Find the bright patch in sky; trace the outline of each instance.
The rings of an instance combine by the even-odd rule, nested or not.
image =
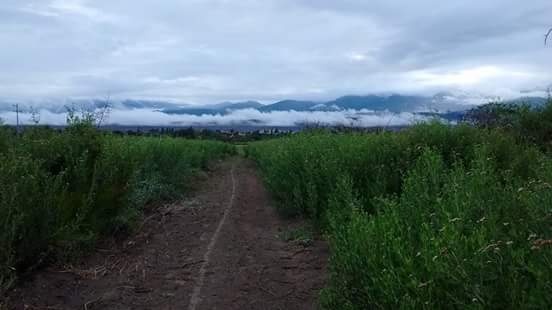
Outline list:
[[[505,69],[493,66],[482,66],[477,68],[466,69],[455,72],[446,72],[438,73],[423,71],[413,72],[413,77],[421,83],[425,85],[462,87],[473,86],[491,81],[494,79],[510,78],[519,79],[530,79],[534,76],[531,73]]]

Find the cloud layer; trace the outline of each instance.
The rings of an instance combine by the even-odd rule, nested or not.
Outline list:
[[[172,115],[148,109],[136,109],[132,110],[112,110],[104,124],[134,126],[225,126],[248,125],[276,127],[287,127],[305,124],[339,125],[361,127],[386,126],[394,126],[405,125],[424,120],[424,117],[410,113],[396,113],[382,112],[376,113],[366,110],[355,111],[351,110],[347,111],[325,112],[321,111],[309,112],[285,111],[277,111],[267,113],[252,109],[236,110],[224,115]],[[46,110],[40,110],[39,116],[40,124],[59,125],[66,125],[66,113],[56,113]],[[15,124],[17,115],[13,112],[2,112],[0,117],[6,124]],[[33,125],[32,116],[28,113],[19,114],[21,124]]]
[[[150,1],[124,0],[3,0],[0,6],[0,38],[3,47],[0,52],[0,98],[21,99],[111,96],[115,98],[143,98],[205,103],[221,101],[250,99],[272,101],[285,98],[322,100],[349,93],[398,92],[424,93],[447,89],[460,89],[501,95],[526,89],[543,88],[552,83],[552,47],[543,47],[543,35],[551,25],[552,4],[550,0],[523,2],[516,0],[413,1],[317,0],[185,0]]]

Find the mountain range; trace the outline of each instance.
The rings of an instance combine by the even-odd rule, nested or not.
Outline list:
[[[365,111],[399,113],[436,113],[443,114],[450,113],[457,114],[479,105],[498,100],[495,98],[487,96],[462,93],[441,92],[431,96],[423,96],[392,94],[388,95],[368,95],[362,96],[350,95],[327,101],[284,100],[269,104],[265,104],[255,101],[225,102],[207,105],[200,105],[182,104],[163,101],[141,100],[109,100],[112,109],[125,110],[146,109],[174,115],[225,115],[237,110],[251,109],[266,113],[280,111],[312,112],[317,111]],[[43,101],[39,102],[20,103],[22,111],[29,110],[32,105],[36,109],[44,109],[54,113],[65,113],[67,104],[60,104],[53,101]],[[71,105],[82,106],[91,109],[101,108],[106,105],[106,100],[94,99],[65,100]],[[525,103],[535,107],[544,104],[547,99],[542,97],[521,97],[517,99],[504,101],[508,103]],[[0,112],[13,111],[13,106],[16,102],[0,101]]]
[[[232,111],[242,109],[255,109],[262,112],[289,111],[305,112],[312,111],[332,111],[355,110],[386,111],[394,113],[409,112],[440,112],[462,111],[470,109],[476,105],[473,101],[459,99],[450,94],[440,93],[430,97],[422,96],[410,96],[395,94],[387,96],[377,95],[355,96],[353,95],[345,96],[329,101],[318,101],[284,100],[269,104],[264,104],[254,101],[250,101],[201,106],[168,107],[159,110],[168,114],[190,114],[194,115],[211,114],[226,114]],[[480,98],[482,104],[490,98]]]
[[[475,106],[500,100],[494,97],[478,95],[455,94],[448,92],[443,92],[430,96],[418,96],[394,94],[386,96],[380,95],[368,95],[364,96],[348,95],[329,101],[318,101],[284,100],[269,104],[262,104],[256,101],[234,102],[226,102],[221,104],[201,106],[168,107],[159,110],[168,114],[185,114],[200,115],[209,114],[213,115],[218,114],[224,115],[236,110],[245,109],[253,109],[263,112],[288,111],[306,112],[311,111],[328,111],[365,110],[379,112],[401,113],[405,112],[414,113],[456,113],[469,110]],[[502,102],[517,104],[528,104],[532,106],[539,106],[545,103],[547,99],[542,97],[521,97]]]

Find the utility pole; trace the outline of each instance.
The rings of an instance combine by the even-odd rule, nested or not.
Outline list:
[[[14,105],[16,112],[16,132],[18,135],[20,131],[19,122],[19,104],[14,104]]]

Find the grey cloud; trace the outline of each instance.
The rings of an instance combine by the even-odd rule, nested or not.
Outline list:
[[[109,94],[121,98],[168,98],[180,101],[206,103],[223,100],[325,99],[350,93],[393,92],[425,93],[451,88],[498,94],[513,94],[522,89],[547,86],[552,80],[552,48],[543,47],[543,33],[551,25],[552,3],[548,0],[535,0],[528,3],[515,0],[418,1],[308,0],[208,0],[168,1],[4,0],[0,5],[0,39],[4,47],[0,51],[0,98],[34,98],[99,97]],[[495,75],[468,77],[469,73],[482,72],[482,68],[493,68]],[[454,76],[466,75],[464,80]]]

